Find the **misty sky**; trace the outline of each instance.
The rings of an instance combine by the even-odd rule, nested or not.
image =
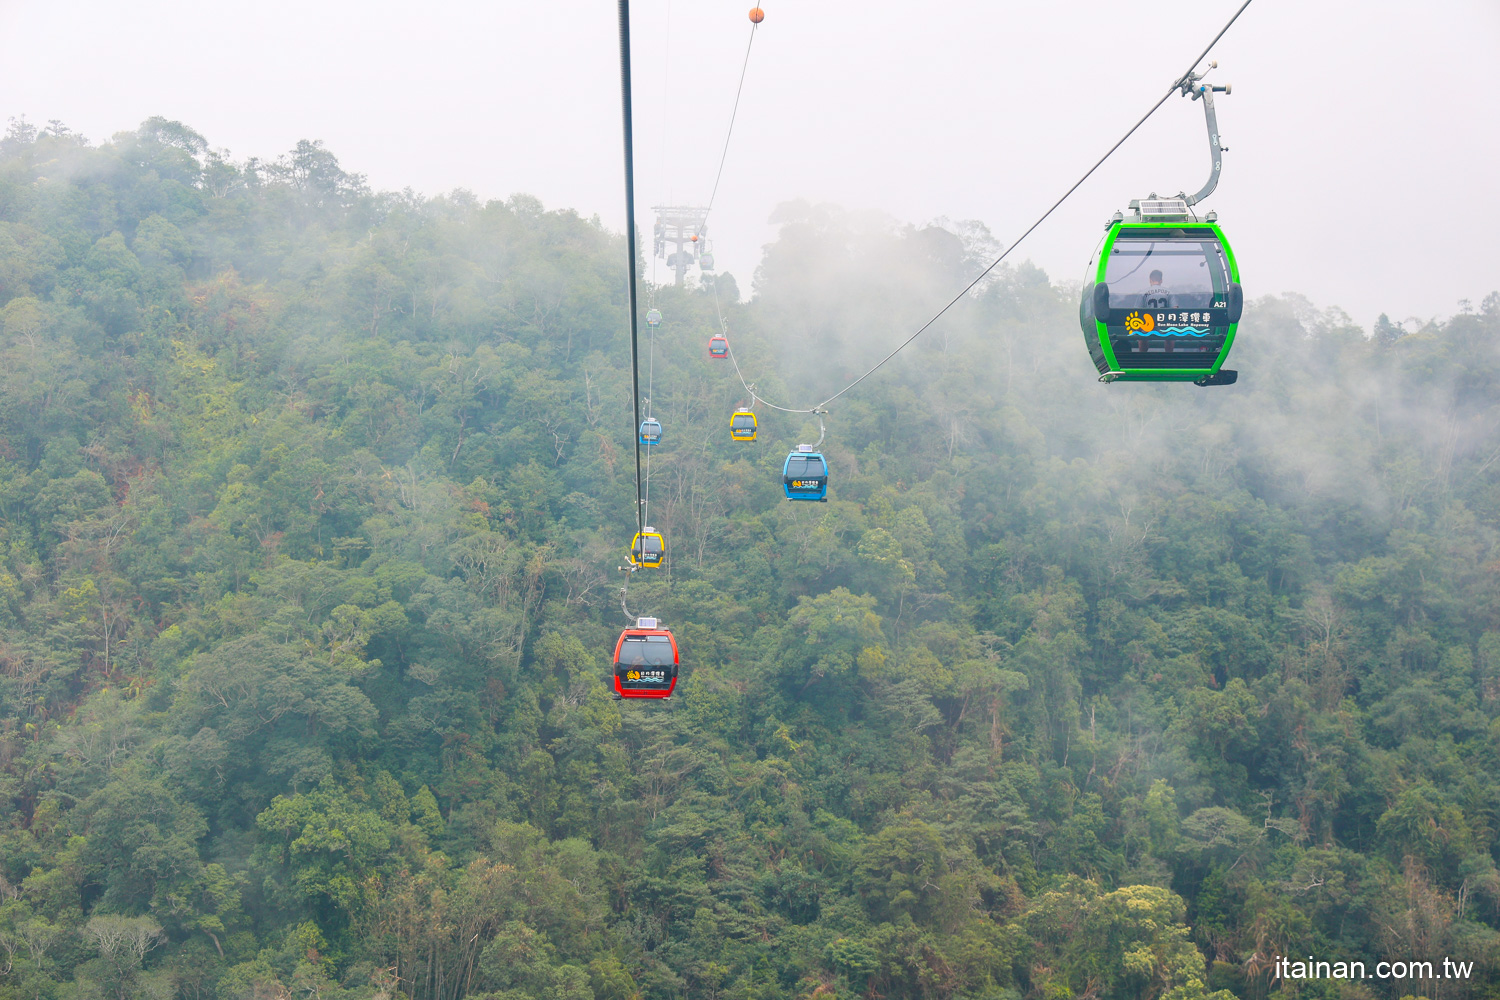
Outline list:
[[[274,158],[302,138],[319,139],[375,187],[435,194],[462,186],[487,199],[522,191],[623,227],[615,3],[604,0],[391,3],[386,0],[270,0],[231,6],[179,0],[136,0],[132,3],[0,0],[0,116],[62,121],[97,142],[154,114],[183,121],[237,158]],[[776,204],[797,197],[883,211],[904,222],[977,218],[1008,244],[1152,103],[1239,4],[1233,0],[1089,0],[918,5],[881,1],[766,4],[710,232],[720,264],[748,292]],[[1235,86],[1217,105],[1228,151],[1220,190],[1210,199],[1238,254],[1248,295],[1299,290],[1321,306],[1340,305],[1366,326],[1382,311],[1395,318],[1444,316],[1500,287],[1496,245],[1500,1],[1441,0],[1429,6],[1388,0],[1256,0],[1212,54],[1222,65],[1212,78]],[[637,183],[643,229],[652,203],[707,200],[748,35],[747,0],[635,0]],[[1018,251],[1057,278],[1078,279],[1109,215],[1132,197],[1197,189],[1208,173],[1201,106],[1176,97]]]

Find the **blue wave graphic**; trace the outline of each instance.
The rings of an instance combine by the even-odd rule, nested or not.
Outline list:
[[[1212,330],[1190,327],[1167,327],[1156,329],[1150,332],[1136,332],[1140,336],[1174,336],[1187,335],[1201,338],[1211,334]]]

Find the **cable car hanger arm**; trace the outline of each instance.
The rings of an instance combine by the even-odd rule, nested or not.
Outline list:
[[[620,590],[621,608],[627,620],[633,623],[636,619],[629,610],[627,602],[628,598],[628,587],[630,579],[630,575],[635,571],[636,567],[632,566],[617,567],[619,571],[626,574],[625,581]]]
[[[1195,100],[1203,100],[1212,166],[1210,175],[1204,186],[1193,195],[1179,194],[1188,206],[1192,206],[1207,198],[1215,189],[1221,176],[1222,154],[1226,148],[1222,146],[1213,99],[1214,92],[1230,94],[1231,85],[1217,86],[1201,82],[1208,72],[1217,67],[1217,62],[1212,62],[1207,70],[1200,73],[1189,73],[1179,84],[1181,93]]]

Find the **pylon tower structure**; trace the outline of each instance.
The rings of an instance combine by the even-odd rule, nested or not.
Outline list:
[[[667,265],[675,271],[675,284],[680,287],[683,283],[688,268],[696,263],[705,246],[704,233],[708,211],[707,207],[669,206],[653,206],[652,210],[656,213],[653,250],[655,256],[665,258]]]

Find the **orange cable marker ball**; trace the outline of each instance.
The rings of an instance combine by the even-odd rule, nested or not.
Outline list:
[[[749,13],[749,17],[752,23],[758,24],[762,22],[764,18],[764,11],[759,7],[753,7]]]
[[[691,237],[691,241],[696,243],[699,239],[698,234],[697,236],[696,234]]]

